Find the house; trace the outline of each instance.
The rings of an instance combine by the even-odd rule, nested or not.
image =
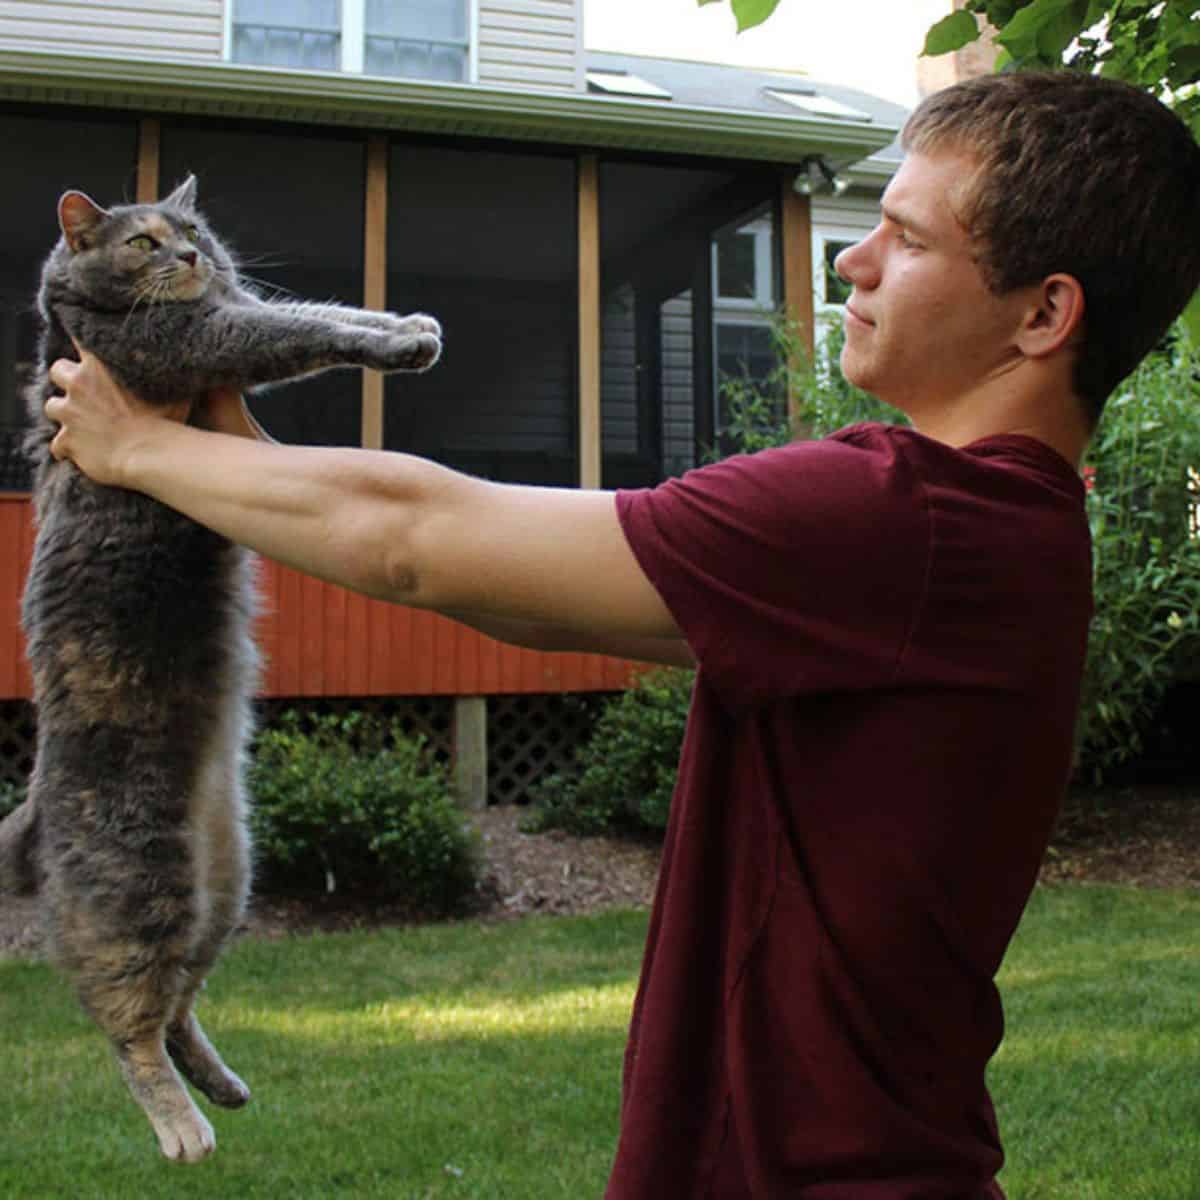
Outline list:
[[[81,188],[102,202],[154,198],[192,171],[198,176],[200,205],[265,289],[438,315],[447,330],[443,362],[419,378],[343,372],[256,395],[255,415],[280,440],[406,449],[493,479],[582,487],[647,485],[692,466],[720,433],[717,369],[762,361],[767,312],[784,305],[811,335],[817,314],[839,299],[828,266],[837,250],[873,226],[880,191],[898,160],[893,141],[905,114],[896,104],[801,76],[584,51],[580,0],[92,0],[0,0],[0,127],[7,147],[0,190],[0,425],[3,435],[0,517],[11,551],[0,582],[0,761],[16,772],[28,749],[28,685],[17,624],[18,598],[31,535],[17,443],[23,421],[18,382],[33,353],[32,297],[41,260],[56,238],[55,201],[66,188]],[[265,563],[265,698],[405,703],[437,741],[452,741],[478,795],[484,729],[490,724],[491,793],[510,795],[560,754],[570,737],[557,696],[620,689],[636,666],[588,655],[545,655],[499,646],[444,619],[371,602]]]

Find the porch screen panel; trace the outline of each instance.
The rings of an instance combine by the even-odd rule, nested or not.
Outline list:
[[[76,114],[66,111],[44,114],[17,107],[0,110],[0,127],[6,151],[0,162],[0,490],[25,490],[29,480],[19,445],[27,421],[20,389],[36,358],[34,303],[43,261],[59,237],[57,202],[63,191],[82,190],[104,207],[132,201],[135,193],[137,154],[137,121],[124,115],[108,119],[101,113]]]
[[[686,166],[613,159],[600,164],[602,482],[605,487],[648,486],[696,465],[716,440],[712,264],[714,238],[737,216],[772,193],[773,178],[768,171],[726,168],[723,164]]]
[[[426,310],[444,323],[445,346],[442,360],[426,375],[389,377],[386,387],[384,434],[386,448],[414,452],[475,475],[512,482],[572,486],[578,479],[576,353],[575,164],[571,157],[395,142],[390,156],[388,230],[388,306],[397,311]]]
[[[198,177],[198,205],[264,296],[361,304],[363,295],[363,252],[365,144],[359,137],[183,123],[162,126],[161,173],[164,194],[191,171]],[[250,407],[265,429],[278,440],[291,443],[358,445],[361,431],[361,372],[357,369],[339,369],[305,380],[258,391],[250,399]]]

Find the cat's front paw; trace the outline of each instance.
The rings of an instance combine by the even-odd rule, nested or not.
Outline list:
[[[442,337],[442,328],[439,321],[434,317],[424,313],[415,313],[395,318],[394,332],[414,335],[425,334],[431,334],[440,341]]]
[[[432,332],[385,336],[376,361],[369,364],[379,370],[387,372],[396,371],[423,371],[433,366],[440,356],[442,345],[440,337]]]

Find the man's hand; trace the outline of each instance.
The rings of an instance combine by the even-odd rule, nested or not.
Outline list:
[[[227,388],[213,391],[198,404],[190,420],[200,429],[268,442],[274,441],[258,423],[250,412],[241,393],[237,389]]]
[[[120,384],[101,361],[89,352],[81,350],[81,362],[59,359],[50,367],[49,378],[65,394],[49,398],[45,406],[46,418],[61,425],[50,446],[51,453],[58,460],[69,459],[87,475],[101,484],[124,486],[128,456],[139,443],[151,437],[166,421],[185,421],[189,410],[186,402],[166,408],[151,406]]]

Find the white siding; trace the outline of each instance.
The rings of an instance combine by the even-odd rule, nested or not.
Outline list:
[[[582,90],[581,6],[579,0],[478,0],[478,82],[485,85],[575,91]]]
[[[123,52],[211,60],[221,59],[223,36],[223,0],[25,0],[0,0],[0,49],[92,51],[110,54]]]

